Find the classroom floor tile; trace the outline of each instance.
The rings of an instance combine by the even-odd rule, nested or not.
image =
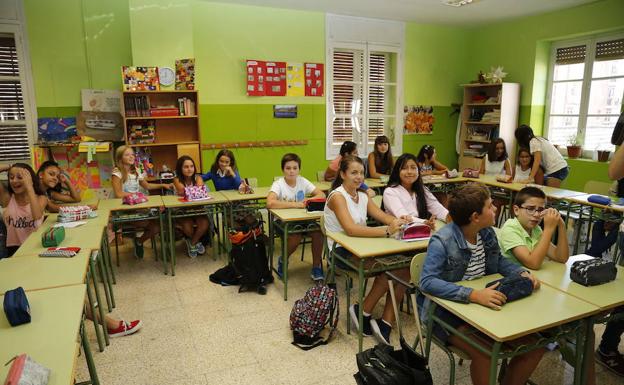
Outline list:
[[[280,384],[309,385],[354,384],[353,374],[357,371],[355,360],[358,341],[354,330],[351,335],[346,334],[347,311],[343,277],[337,277],[340,300],[340,319],[335,336],[329,344],[306,352],[294,347],[288,320],[293,303],[313,284],[309,277],[311,255],[308,247],[304,261],[300,261],[300,249],[290,257],[288,302],[283,300],[283,285],[279,280],[268,286],[267,295],[261,296],[254,293],[238,293],[238,287],[223,287],[210,282],[207,276],[225,264],[223,259],[213,260],[209,249],[206,255],[191,260],[185,255],[183,246],[181,242],[177,246],[176,276],[164,275],[161,263],[155,261],[151,247],[146,246],[144,260],[135,260],[130,244],[120,246],[120,267],[115,269],[118,281],[114,288],[117,305],[111,316],[128,320],[142,319],[144,328],[134,335],[112,339],[104,352],[97,351],[96,337],[91,323],[87,323],[87,332],[102,385],[145,385]],[[541,385],[567,385],[572,383],[574,372],[557,351],[546,354],[532,377],[533,381]],[[445,353],[433,345],[430,360],[434,384],[448,384],[449,362]],[[596,383],[600,385],[622,384],[622,380],[598,365]],[[468,361],[456,366],[456,385],[471,384]],[[416,336],[413,315],[402,313],[401,320],[406,337],[410,340]],[[86,364],[81,355],[76,372],[77,381],[88,379]],[[364,339],[364,349],[376,345],[373,337]],[[372,314],[379,318],[383,309],[383,299]],[[604,326],[596,325],[597,343]],[[356,301],[356,290],[352,290],[352,304]],[[394,343],[399,342],[395,331],[392,336]]]

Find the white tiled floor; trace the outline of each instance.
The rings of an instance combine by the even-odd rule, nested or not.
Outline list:
[[[182,244],[178,243],[178,266],[175,277],[163,275],[160,263],[155,262],[150,249],[146,248],[145,260],[136,260],[131,255],[131,249],[122,247],[121,267],[117,269],[117,284],[114,288],[117,306],[112,315],[129,319],[143,319],[143,329],[135,335],[112,339],[104,353],[99,353],[91,322],[86,325],[101,385],[127,385],[286,384],[302,385],[311,384],[354,384],[353,375],[356,371],[355,356],[357,349],[357,336],[346,334],[347,309],[342,284],[340,294],[341,303],[339,328],[335,337],[328,345],[305,352],[292,345],[288,319],[292,305],[312,284],[309,275],[311,257],[307,255],[304,262],[299,261],[300,252],[294,253],[290,260],[289,301],[283,301],[281,281],[270,285],[266,296],[250,293],[238,293],[236,287],[221,287],[210,282],[207,276],[223,265],[223,260],[214,261],[207,255],[193,260],[183,255]],[[573,369],[561,361],[558,351],[546,355],[531,379],[539,385],[564,385],[572,383]],[[448,359],[442,351],[433,346],[430,363],[435,385],[448,383]],[[624,380],[597,366],[597,385],[623,384]],[[457,384],[470,384],[468,363],[457,368]],[[401,318],[406,326],[406,335],[413,339],[414,333],[413,318],[404,313]],[[85,362],[81,355],[77,369],[77,381],[89,378]],[[374,340],[367,337],[364,348],[374,346]]]

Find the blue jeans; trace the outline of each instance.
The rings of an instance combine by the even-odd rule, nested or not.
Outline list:
[[[624,318],[620,319],[607,322],[606,327],[602,336],[599,348],[603,353],[617,352],[621,337],[624,332]],[[615,309],[612,313],[612,315],[623,315],[624,311],[624,306]]]
[[[590,247],[586,251],[587,254],[592,256],[596,258],[601,258],[603,253],[613,246],[617,240],[618,236],[618,225],[613,223],[613,228],[605,235],[605,223],[603,220],[599,220],[594,223],[592,231],[592,238]]]
[[[562,181],[567,178],[567,177],[569,173],[569,167],[567,166],[550,174],[546,175],[544,175],[544,179],[545,181],[549,178],[554,178],[558,179]]]

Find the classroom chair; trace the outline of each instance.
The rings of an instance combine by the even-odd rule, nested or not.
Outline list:
[[[258,179],[254,177],[249,177],[251,178],[246,178],[248,185],[253,189],[257,188],[258,186]]]
[[[325,171],[323,170],[321,171],[317,171],[316,173],[317,181],[319,182],[323,182],[325,181],[324,174],[325,176]]]

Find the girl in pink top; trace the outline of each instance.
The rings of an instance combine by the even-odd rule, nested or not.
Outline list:
[[[17,249],[26,239],[34,231],[42,224],[44,211],[48,201],[46,195],[41,189],[39,179],[33,170],[29,165],[22,163],[17,163],[8,168],[8,178],[9,182],[8,189],[5,190],[4,186],[0,183],[0,204],[5,208],[3,214],[3,219],[7,229],[7,236],[6,240],[8,255],[9,257],[13,255]]]

